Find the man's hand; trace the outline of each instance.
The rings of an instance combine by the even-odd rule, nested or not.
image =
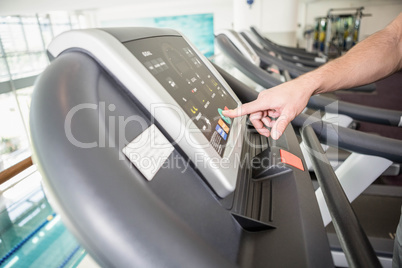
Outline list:
[[[271,135],[273,139],[277,140],[285,130],[287,126],[297,115],[301,113],[306,106],[309,99],[314,89],[309,80],[299,78],[291,81],[261,92],[256,100],[245,104],[233,110],[227,110],[223,111],[223,115],[227,116],[232,118],[248,114],[250,114],[250,120],[257,131],[262,135],[268,137]]]

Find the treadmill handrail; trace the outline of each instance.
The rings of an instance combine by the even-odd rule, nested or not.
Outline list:
[[[311,126],[307,126],[302,129],[301,134],[312,163],[318,181],[324,196],[327,205],[331,215],[332,220],[342,248],[346,256],[349,266],[354,267],[382,267],[359,221],[356,216],[346,195],[331,165],[328,160],[314,131]]]
[[[251,41],[248,36],[241,33],[245,40],[249,43],[256,53],[260,58],[263,63],[268,64],[273,64],[277,65],[280,69],[284,69],[288,70],[290,74],[294,77],[300,76],[301,75],[307,72],[314,70],[314,68],[299,66],[293,63],[291,63],[275,57],[266,53],[260,48]]]
[[[281,69],[287,70],[293,77],[297,77],[303,74],[315,69],[314,67],[302,66],[296,65],[296,63],[291,62],[281,59],[275,57],[271,55],[266,50],[262,49],[251,40],[245,33],[240,33],[250,45],[256,53],[260,58],[261,62],[268,65],[271,64],[275,64]],[[353,91],[372,92],[376,90],[376,85],[373,83],[369,84],[347,89]]]
[[[307,125],[311,125],[321,142],[332,146],[359,153],[382,157],[398,163],[402,163],[402,141],[362,132],[355,130],[338,126],[324,121],[318,118],[304,114],[300,114],[292,121],[292,125],[296,127],[302,128]],[[228,73],[215,65],[214,66],[219,72],[236,94],[243,103],[255,100],[258,96],[258,92],[257,92]]]
[[[251,31],[260,39],[263,45],[267,47],[276,51],[281,52],[288,55],[292,56],[296,56],[302,59],[309,60],[314,62],[315,58],[319,56],[313,55],[311,55],[304,53],[292,51],[290,51],[286,49],[273,44],[260,34],[255,28],[256,27],[251,27]]]
[[[341,101],[337,101],[336,105],[329,105],[334,103],[334,99],[328,97],[322,96],[312,96],[309,101],[308,107],[315,109],[323,109],[325,106],[325,111],[328,112],[337,113],[339,110],[343,114],[350,116],[354,119],[362,121],[394,126],[398,126],[399,123],[402,116],[402,111],[391,110],[380,108],[373,107]]]
[[[289,50],[290,51],[295,51],[307,54],[308,55],[312,55],[316,57],[322,57],[316,52],[310,52],[308,51],[304,48],[300,48],[288,46],[281,45],[277,43],[274,42],[268,38],[264,36],[264,39],[268,42],[275,46],[285,49]],[[255,26],[251,26],[256,30],[257,34],[261,36],[260,32],[259,32]]]
[[[362,132],[355,130],[338,126],[324,121],[318,118],[304,114],[300,114],[292,121],[292,125],[301,128],[308,124],[312,126],[321,142],[332,146],[363,154],[372,155],[382,157],[398,163],[402,163],[402,141],[394,139]]]
[[[283,59],[284,60],[291,62],[302,64],[303,66],[315,68],[319,67],[325,64],[325,62],[318,62],[302,58],[303,57],[296,56],[291,54],[287,54],[280,52],[279,53]]]
[[[276,86],[283,82],[271,76],[265,71],[260,68],[260,67],[255,65],[244,57],[234,46],[228,38],[224,35],[220,34],[221,35],[216,36],[217,43],[223,48],[222,51],[225,55],[227,55],[229,59],[231,59],[238,69],[240,69],[242,72],[249,73],[248,69],[249,70],[253,70],[253,77],[258,83],[264,87],[269,88]],[[244,64],[238,64],[238,62],[242,62]]]
[[[360,105],[337,100],[337,105],[328,105],[334,102],[334,100],[323,96],[315,96],[311,97],[307,106],[314,109],[324,110],[328,112],[335,112],[350,116],[355,119],[367,122],[397,126],[398,126],[402,116],[402,111],[389,110]],[[266,88],[269,88],[281,84],[282,82],[270,76],[267,72],[256,66],[249,61],[237,50],[226,36],[222,35],[218,35],[216,38],[218,45],[221,46],[223,53],[227,55],[232,61],[235,66],[257,83]],[[333,108],[337,106],[337,109]]]

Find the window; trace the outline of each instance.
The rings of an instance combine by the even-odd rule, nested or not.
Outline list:
[[[46,67],[48,63],[46,48],[52,39],[57,35],[65,31],[80,27],[78,16],[69,14],[65,12],[59,12],[50,14],[38,14],[30,16],[12,16],[0,17],[0,172],[24,159],[30,155],[29,144],[29,111],[31,96],[34,82],[37,77]]]

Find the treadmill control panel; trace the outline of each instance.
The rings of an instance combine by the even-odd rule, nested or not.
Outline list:
[[[168,135],[167,142],[178,146],[183,154],[195,165],[202,176],[218,196],[224,198],[236,189],[238,175],[240,168],[238,157],[241,154],[245,130],[245,116],[232,119],[223,116],[222,110],[237,108],[241,103],[235,94],[204,56],[184,37],[178,32],[172,29],[139,27],[141,28],[123,28],[91,29],[72,31],[61,35],[53,41],[48,50],[52,56],[56,57],[68,49],[83,51],[88,51],[94,59],[103,65],[106,71],[124,86],[128,97],[141,104],[151,122],[155,119],[163,135]],[[152,136],[154,132],[150,131],[149,139],[152,151],[162,149]],[[151,156],[158,156],[158,161],[171,161],[165,159],[164,154],[156,153]],[[145,125],[141,125],[142,131],[146,130]]]
[[[167,91],[203,134],[218,154],[222,157],[230,134],[232,123],[232,119],[222,115],[222,110],[235,108],[239,105],[230,95],[218,80],[204,64],[195,52],[183,38],[172,36],[165,36],[163,37],[156,37],[149,39],[142,39],[128,42],[124,44],[130,51],[148,70]]]

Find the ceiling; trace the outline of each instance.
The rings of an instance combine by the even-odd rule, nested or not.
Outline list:
[[[154,3],[170,1],[175,3],[176,5],[180,5],[180,2],[185,2],[188,6],[188,2],[194,1],[195,2],[205,1],[206,0],[148,0],[144,1],[140,0],[73,0],[66,1],[48,0],[0,0],[0,15],[12,15],[30,13],[37,13],[53,11],[67,10],[81,10],[114,7],[120,5],[133,5],[137,4],[145,5]],[[369,2],[377,4],[394,2],[399,4],[402,0],[346,0],[343,2],[362,2],[364,3]],[[305,3],[334,2],[341,2],[336,0],[299,0],[299,2]],[[238,1],[240,0],[214,0],[222,2]],[[213,5],[213,1],[207,1],[208,2]],[[279,2],[284,0],[275,0]],[[254,0],[257,1],[265,1],[263,0]]]

